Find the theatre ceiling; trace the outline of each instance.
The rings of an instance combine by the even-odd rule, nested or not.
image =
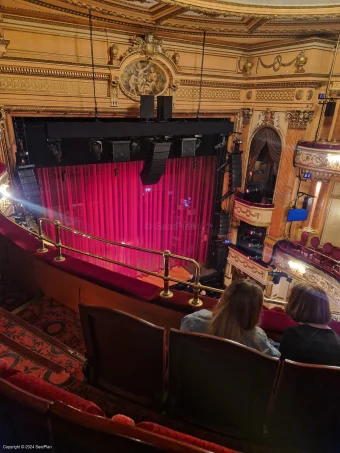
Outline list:
[[[200,43],[204,30],[207,34],[207,42],[233,45],[246,48],[255,44],[262,44],[292,40],[302,37],[335,37],[340,31],[340,0],[326,1],[318,0],[241,0],[84,0],[0,0],[0,12],[5,15],[25,16],[40,20],[70,23],[82,26],[88,26],[89,7],[92,14],[94,27],[119,30],[127,34],[152,31],[163,37],[172,37]]]

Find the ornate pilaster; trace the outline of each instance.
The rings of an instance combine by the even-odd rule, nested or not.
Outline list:
[[[4,56],[7,50],[7,48],[10,42],[9,40],[4,39],[3,29],[0,27],[0,58]],[[4,15],[0,14],[0,24],[3,22],[3,16]]]
[[[298,110],[294,110],[292,111],[287,111],[285,117],[288,122],[288,128],[291,129],[295,129],[304,130],[306,129],[308,124],[313,120],[314,116],[314,111],[310,110],[304,110],[306,111]]]

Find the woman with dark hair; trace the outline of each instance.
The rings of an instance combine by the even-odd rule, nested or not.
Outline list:
[[[324,290],[315,285],[307,283],[301,283],[293,287],[286,308],[286,313],[295,321],[300,323],[300,325],[288,328],[284,333],[281,341],[280,348],[283,358],[305,363],[340,366],[340,337],[327,325],[331,319],[331,315],[328,297]]]
[[[227,287],[213,312],[204,309],[184,317],[181,324],[181,330],[184,331],[203,333],[228,339],[242,344],[274,357],[279,357],[280,353],[269,341],[264,331],[257,326],[260,318],[263,302],[263,291],[258,285],[249,280],[238,280]]]

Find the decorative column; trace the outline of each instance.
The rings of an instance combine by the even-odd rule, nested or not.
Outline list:
[[[314,115],[314,111],[304,111],[296,110],[286,112],[286,119],[288,122],[288,128],[285,145],[282,152],[278,175],[276,183],[274,198],[274,211],[271,225],[269,229],[269,236],[277,240],[284,237],[286,227],[288,210],[294,197],[294,188],[296,180],[296,170],[293,165],[294,155],[295,148],[299,140],[303,139],[308,123],[312,121]]]
[[[251,120],[253,116],[253,108],[243,108],[242,111],[242,117],[243,121],[242,126],[242,134],[241,138],[242,142],[242,148],[243,152],[242,157],[242,182],[241,191],[244,193],[247,176],[247,170],[248,160],[250,149],[249,137]]]

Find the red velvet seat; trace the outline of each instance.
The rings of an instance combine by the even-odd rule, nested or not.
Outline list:
[[[195,437],[185,434],[151,422],[142,422],[136,425],[136,427],[141,429],[164,436],[172,439],[181,441],[189,444],[209,451],[213,453],[237,453],[236,451]]]
[[[340,248],[334,247],[332,251],[331,256],[332,259],[327,259],[323,262],[323,266],[328,270],[332,272],[339,272],[340,266]]]
[[[311,255],[313,258],[314,251],[317,251],[319,247],[320,241],[319,237],[315,236],[311,239],[310,245],[310,249],[312,250],[306,250],[307,256],[309,260],[310,258]]]
[[[208,453],[208,450],[199,447],[193,442],[190,443],[186,437],[179,434],[177,439],[169,435],[164,436],[159,433],[149,432],[144,429],[115,422],[105,418],[91,415],[77,410],[61,403],[56,403],[51,407],[50,414],[50,421],[54,445],[58,452],[87,453],[109,452],[126,453],[151,453],[155,452],[184,453]],[[228,449],[226,450],[221,447],[220,453],[232,453]]]
[[[24,390],[3,378],[0,378],[0,439],[1,447],[4,445],[52,445],[47,415],[49,409],[52,402]]]
[[[283,364],[279,381],[274,398],[268,425],[269,440],[276,446],[294,446],[302,448],[305,452],[340,452],[340,446],[340,367],[332,367],[297,363],[287,360]]]
[[[322,265],[324,261],[328,260],[327,259],[325,255],[331,255],[334,247],[331,243],[325,243],[323,246],[321,251],[322,255],[318,253],[314,253],[312,257],[312,260],[315,261],[320,261],[318,262]]]
[[[95,404],[63,389],[55,386],[47,382],[25,373],[21,372],[16,372],[7,377],[6,381],[36,396],[53,402],[60,401],[65,403],[78,409],[92,414],[104,416],[104,412]]]
[[[241,438],[261,438],[266,411],[279,365],[279,360],[265,355],[250,348],[231,341],[206,335],[183,332],[171,329],[169,340],[169,388],[168,411],[175,416],[196,424],[206,429]]]
[[[292,243],[296,251],[302,251],[302,247],[306,246],[309,235],[309,233],[307,232],[303,232],[301,236],[301,240],[299,241],[293,241]]]
[[[165,348],[165,329],[154,325],[135,317],[122,312],[103,307],[91,306],[80,304],[79,309],[83,333],[87,352],[88,364],[88,378],[89,382],[104,389],[138,401],[144,404],[157,405],[162,401],[164,394],[166,357]]]

